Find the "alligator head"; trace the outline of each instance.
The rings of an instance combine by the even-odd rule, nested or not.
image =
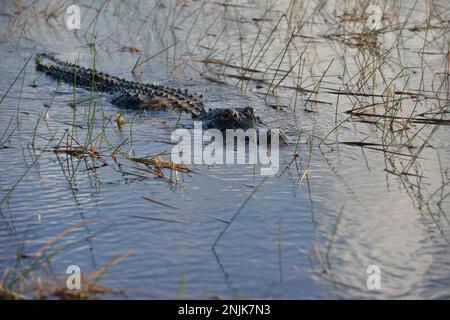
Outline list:
[[[258,133],[258,129],[263,128],[267,128],[266,126],[259,117],[255,115],[254,109],[251,107],[245,107],[241,108],[230,108],[202,110],[197,114],[193,114],[193,118],[198,121],[202,121],[204,129],[217,129],[224,133],[225,133],[227,129],[241,129],[245,131],[249,129],[255,129]]]

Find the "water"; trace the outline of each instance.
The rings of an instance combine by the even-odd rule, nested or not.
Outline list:
[[[124,291],[126,296],[111,294],[107,297],[130,298],[231,298],[235,297],[307,299],[320,298],[449,298],[450,272],[448,173],[450,160],[447,125],[439,126],[407,175],[400,174],[412,157],[337,142],[362,141],[388,145],[391,152],[406,141],[388,130],[382,120],[377,124],[362,122],[357,116],[347,120],[346,110],[381,101],[370,93],[381,94],[392,80],[391,91],[420,92],[432,98],[417,102],[407,97],[402,102],[401,115],[407,118],[411,110],[428,110],[448,104],[448,83],[433,97],[447,73],[448,30],[437,14],[450,8],[444,0],[429,7],[424,3],[387,3],[385,11],[399,17],[383,22],[393,30],[409,18],[405,31],[389,30],[379,35],[380,51],[352,46],[323,35],[341,32],[335,24],[344,6],[329,4],[315,12],[315,4],[279,1],[265,3],[248,0],[236,7],[207,2],[110,2],[95,4],[99,17],[89,1],[82,2],[82,31],[65,30],[63,9],[41,3],[25,8],[19,16],[10,5],[1,4],[0,88],[2,98],[32,53],[47,52],[92,67],[95,41],[95,61],[97,69],[129,79],[169,85],[205,95],[208,107],[252,106],[270,126],[282,128],[294,143],[301,132],[298,159],[286,145],[280,147],[280,171],[266,180],[253,165],[190,165],[195,172],[159,177],[121,156],[113,157],[114,148],[103,138],[97,147],[107,165],[52,152],[67,129],[83,145],[88,134],[89,102],[81,103],[75,111],[76,130],[72,133],[74,87],[56,81],[36,72],[32,58],[0,106],[0,142],[7,147],[0,149],[1,222],[0,227],[0,270],[26,271],[33,262],[17,253],[33,253],[50,241],[46,255],[52,258],[44,267],[64,279],[67,266],[76,264],[86,273],[95,271],[134,247],[138,251],[110,268],[101,279],[101,285]],[[110,143],[140,157],[171,151],[170,135],[178,120],[178,113],[123,111],[101,98],[95,106],[92,138],[104,133]],[[401,148],[402,154],[414,154],[430,135],[433,125],[412,124],[406,135],[410,137],[419,131],[420,137],[411,142],[417,149]],[[150,56],[174,45],[144,64],[136,77],[130,73],[138,57],[124,47],[133,47]],[[366,284],[370,264],[381,268],[381,290],[369,290]],[[221,230],[251,196],[215,248],[211,249]],[[423,26],[428,9],[432,14],[434,28],[411,30],[412,26]],[[337,89],[357,92],[357,84],[368,96],[335,95]],[[128,122],[120,131],[113,120],[121,111]],[[318,96],[285,88],[299,85],[311,91],[320,88]],[[223,65],[246,66],[255,58],[252,68],[261,71],[254,73]],[[89,90],[75,89],[76,99],[91,98]],[[276,99],[264,96],[281,80]],[[294,25],[301,29],[285,51]],[[179,124],[189,127],[191,119],[183,114]],[[373,78],[370,74],[374,63],[382,66]],[[271,35],[283,11],[289,13]],[[235,77],[244,75],[260,81],[240,81]],[[46,20],[43,14],[55,8],[56,15]],[[347,25],[348,33],[362,23],[357,21]],[[277,110],[268,105],[277,102],[288,107]],[[200,62],[206,59],[221,61],[222,65]],[[45,280],[45,274],[39,269],[34,271]],[[322,101],[312,105],[307,99]]]

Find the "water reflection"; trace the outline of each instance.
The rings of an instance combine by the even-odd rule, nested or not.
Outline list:
[[[103,97],[90,103],[88,90],[75,89],[76,108],[72,108],[74,89],[37,73],[30,64],[1,103],[0,120],[0,158],[0,271],[12,268],[27,270],[33,262],[24,257],[52,242],[45,256],[51,256],[51,263],[44,266],[62,276],[67,266],[75,263],[88,273],[100,268],[133,247],[139,250],[113,267],[101,279],[105,286],[125,289],[127,297],[177,298],[185,286],[188,297],[325,298],[448,298],[449,273],[448,166],[448,128],[442,124],[434,133],[431,125],[422,130],[420,124],[381,118],[372,119],[378,110],[395,110],[405,119],[415,110],[440,110],[443,91],[436,93],[431,84],[442,71],[441,29],[434,29],[437,41],[425,40],[429,54],[416,55],[425,43],[419,30],[410,30],[422,20],[427,5],[421,2],[415,7],[390,8],[400,22],[412,12],[402,45],[396,32],[379,34],[377,48],[361,46],[361,39],[342,39],[330,26],[331,2],[321,9],[290,7],[296,2],[276,1],[277,7],[268,8],[251,1],[237,8],[211,3],[178,5],[168,1],[166,5],[122,3],[88,10],[81,23],[88,26],[77,34],[50,27],[44,18],[36,20],[19,40],[16,35],[1,44],[0,86],[5,94],[30,55],[42,51],[56,51],[64,57],[88,66],[93,65],[94,43],[97,69],[146,82],[162,83],[205,94],[209,107],[253,106],[269,125],[283,128],[291,145],[280,148],[280,175],[266,179],[255,192],[262,179],[253,166],[192,166],[192,173],[161,171],[143,161],[171,150],[170,133],[176,126],[190,127],[190,118],[173,113],[124,111],[125,125],[120,131],[114,122],[120,111]],[[381,291],[369,291],[366,286],[368,265],[381,267]],[[62,152],[67,145],[83,146],[90,134],[92,154]],[[129,74],[136,62],[160,52],[133,75]],[[357,108],[375,113],[361,116],[343,112]],[[412,97],[418,83],[426,99]],[[214,251],[210,249],[227,225]],[[284,9],[293,14],[279,18]],[[338,27],[349,28],[353,20]],[[300,32],[291,38],[294,27]],[[335,5],[341,14],[345,8]],[[2,16],[0,24],[9,24]],[[402,146],[411,139],[411,147]]]

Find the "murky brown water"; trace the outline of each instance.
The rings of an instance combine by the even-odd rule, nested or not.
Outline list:
[[[359,41],[353,33],[361,30],[366,17],[358,20],[364,8],[348,3],[349,16],[343,17],[344,5],[329,3],[318,9],[316,2],[250,1],[223,3],[204,1],[108,1],[92,5],[90,1],[79,1],[82,16],[80,32],[68,31],[64,26],[64,7],[49,15],[53,7],[43,1],[25,8],[19,16],[11,4],[0,4],[0,90],[0,196],[0,272],[9,268],[20,273],[32,264],[31,259],[18,258],[18,252],[33,253],[58,234],[83,221],[87,223],[52,243],[44,255],[53,257],[47,268],[62,276],[69,265],[79,265],[83,272],[92,272],[133,247],[138,251],[109,270],[101,279],[102,285],[125,290],[128,298],[209,298],[213,297],[292,298],[449,298],[450,274],[448,171],[450,162],[448,125],[382,120],[376,114],[408,118],[426,112],[426,116],[448,121],[448,72],[449,4],[445,1],[411,3],[406,1],[384,3],[383,30],[377,37]],[[161,179],[123,158],[113,159],[111,146],[103,139],[98,147],[108,165],[50,152],[68,129],[83,145],[88,133],[89,103],[82,103],[75,112],[76,131],[72,131],[74,88],[37,73],[32,58],[9,91],[10,87],[31,55],[51,51],[60,57],[92,67],[95,42],[96,69],[126,78],[183,88],[205,96],[208,107],[251,106],[273,128],[281,128],[294,142],[301,131],[299,158],[294,158],[289,146],[280,146],[280,171],[265,181],[226,231],[214,251],[210,248],[226,224],[220,220],[230,220],[264,178],[252,165],[192,165],[194,173]],[[124,111],[127,124],[120,131],[114,121],[121,110],[104,99],[90,106],[96,110],[92,137],[102,134],[115,146],[126,142],[121,150],[142,156],[171,151],[172,145],[166,143],[179,118],[177,113]],[[366,285],[369,265],[378,265],[381,271],[381,290],[369,290]],[[143,65],[137,76],[130,74],[140,54],[146,58],[163,51]],[[345,111],[369,105],[366,117],[350,117]],[[76,89],[76,99],[89,98],[89,90]],[[192,120],[184,114],[179,123],[188,127]],[[302,87],[305,91],[295,91],[288,87]]]

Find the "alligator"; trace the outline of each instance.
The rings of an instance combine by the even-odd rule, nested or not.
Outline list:
[[[261,119],[255,113],[253,107],[231,108],[211,108],[206,111],[202,97],[191,94],[186,90],[177,89],[166,86],[130,81],[92,69],[83,67],[77,64],[63,61],[50,54],[42,53],[35,56],[37,70],[41,71],[59,80],[92,90],[109,93],[111,103],[120,107],[125,108],[147,110],[170,110],[190,113],[194,121],[202,121],[203,129],[217,129],[224,133],[228,129],[240,129],[245,130],[253,128],[258,132],[258,128],[267,128]]]

